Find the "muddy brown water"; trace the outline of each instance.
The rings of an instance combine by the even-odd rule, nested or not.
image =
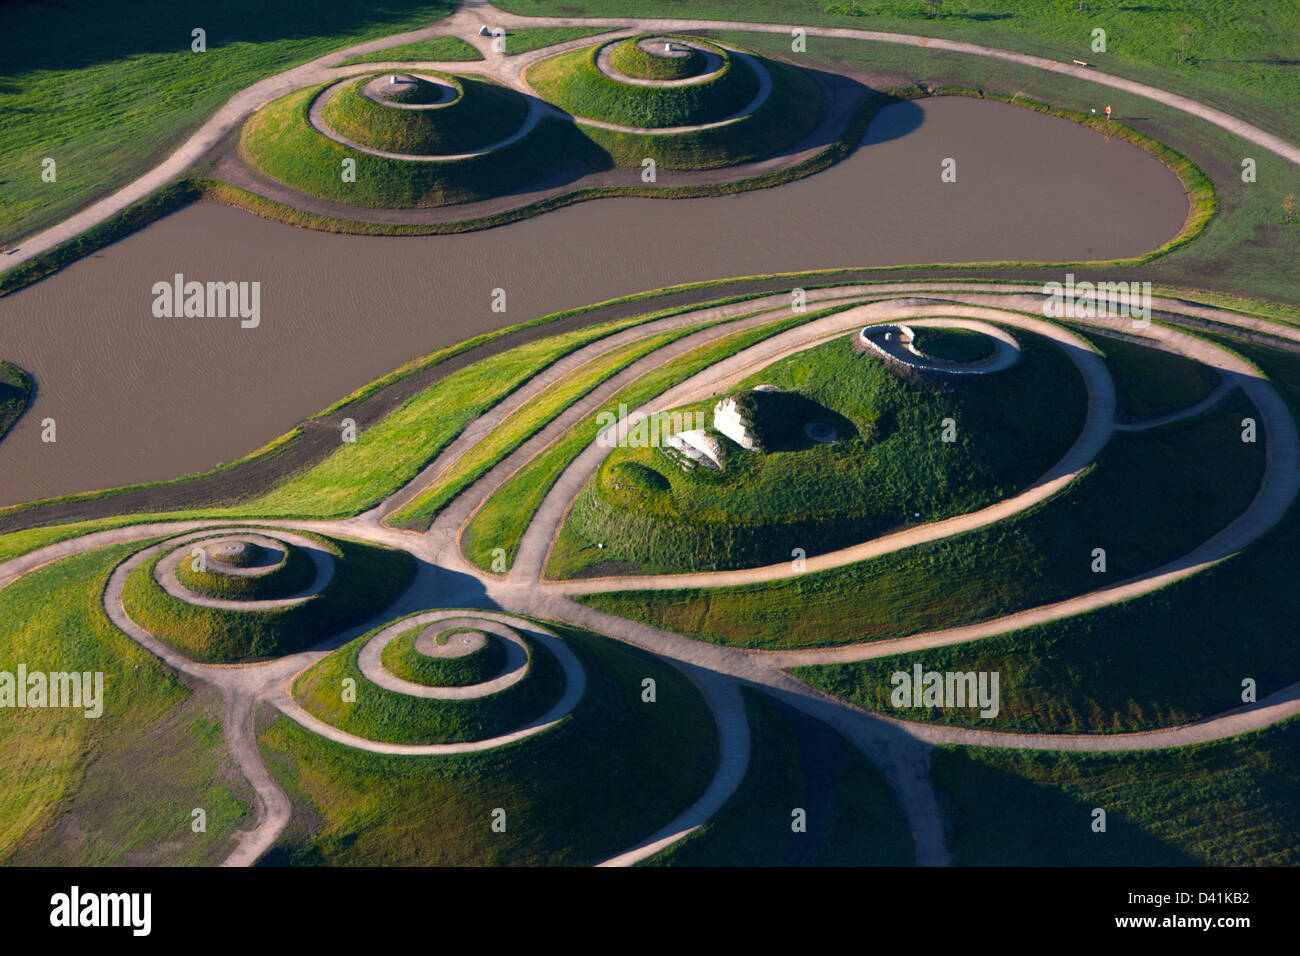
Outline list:
[[[1069,261],[1133,256],[1156,247],[1179,231],[1188,205],[1178,178],[1147,153],[1079,126],[1000,103],[960,98],[941,98],[882,110],[861,148],[839,165],[803,181],[737,196],[687,200],[618,199],[587,202],[498,229],[456,236],[411,238],[336,236],[272,223],[235,209],[207,203],[191,206],[21,292],[0,300],[0,356],[27,369],[39,383],[37,400],[0,446],[0,505],[196,472],[242,456],[356,388],[410,359],[489,329],[634,292],[691,281],[805,269],[998,260]],[[188,280],[261,282],[260,326],[242,329],[238,318],[156,318],[152,286],[178,273]],[[939,181],[943,159],[956,159],[956,183]],[[55,419],[57,441],[43,444],[41,421]],[[506,313],[492,312],[492,291],[506,289]]]

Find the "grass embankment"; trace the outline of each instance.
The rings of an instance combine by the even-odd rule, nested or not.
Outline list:
[[[1300,855],[1295,835],[1300,823],[1300,719],[1292,718],[1276,726],[1221,741],[1181,748],[1109,754],[1025,752],[985,748],[939,747],[934,754],[932,772],[946,799],[952,860],[956,865],[1077,866],[1240,866],[1245,865],[1296,866]],[[1107,833],[1091,832],[1094,807],[1107,811]],[[1015,820],[1016,839],[1007,839],[1007,820]]]
[[[1077,436],[1086,410],[1086,392],[1076,367],[1055,344],[1017,330],[1023,349],[1022,360],[1006,371],[963,379],[955,388],[938,390],[903,380],[874,358],[854,352],[850,334],[780,360],[748,378],[732,391],[740,394],[760,384],[776,384],[788,394],[767,396],[798,407],[780,412],[789,433],[768,452],[743,450],[725,438],[728,455],[721,473],[700,467],[684,473],[654,447],[614,449],[578,497],[555,549],[548,572],[555,577],[573,576],[606,561],[631,563],[647,572],[729,569],[788,561],[795,547],[814,555],[872,538],[920,519],[933,521],[976,510],[1023,489],[1062,456]],[[658,493],[619,485],[619,468],[630,461],[663,474],[670,487]],[[832,424],[839,437],[833,444],[820,444],[805,436],[803,424],[816,421]],[[698,410],[711,424],[714,400],[684,408],[688,418]],[[944,421],[955,421],[955,442],[943,441]]]
[[[298,809],[276,857],[297,864],[469,865],[580,865],[594,863],[636,844],[682,811],[702,793],[715,771],[718,751],[714,721],[703,699],[684,676],[657,658],[599,636],[547,623],[580,656],[587,675],[586,691],[571,715],[557,727],[508,747],[453,757],[391,757],[353,750],[328,742],[281,717],[260,735],[270,769],[291,794]],[[657,702],[641,703],[642,679],[656,680]],[[505,811],[505,832],[493,832],[493,810]],[[309,833],[304,820],[320,821]]]
[[[631,343],[590,361],[550,386],[525,405],[512,413],[482,441],[442,472],[430,485],[409,503],[390,517],[389,523],[402,528],[427,530],[437,515],[449,502],[522,444],[545,427],[569,407],[609,378],[649,353],[705,327],[701,325],[671,330],[642,341]]]
[[[128,576],[123,593],[123,603],[130,618],[154,635],[199,660],[217,662],[252,661],[304,649],[383,611],[408,587],[416,571],[416,561],[407,552],[340,538],[327,538],[311,535],[336,555],[334,576],[323,591],[294,605],[268,610],[230,611],[190,604],[165,592],[152,576],[159,557],[147,561]]]
[[[422,628],[415,628],[396,638],[385,647],[381,655],[381,663],[389,672],[402,679],[427,686],[444,687],[467,686],[484,682],[497,676],[502,670],[507,659],[504,641],[488,634],[483,645],[470,653],[454,657],[433,657],[420,653],[415,647],[416,640],[422,632]],[[455,628],[438,634],[437,643],[444,645],[455,637],[473,630],[469,628]]]
[[[590,153],[569,123],[546,117],[527,136],[503,148],[458,159],[423,161],[387,158],[352,148],[325,137],[310,124],[309,107],[324,85],[296,91],[263,106],[244,123],[240,138],[240,153],[247,162],[291,188],[332,201],[365,207],[399,208],[440,206],[487,198],[522,187],[546,175],[559,162],[569,162]],[[343,160],[355,161],[355,181],[344,181]]]
[[[411,74],[417,81],[415,95],[433,96],[431,78],[456,90],[456,98],[445,105],[416,109],[382,104],[365,95],[362,90],[376,78],[387,74],[366,75],[337,89],[323,107],[323,120],[335,132],[355,142],[377,149],[411,155],[451,155],[473,152],[505,139],[521,127],[528,111],[527,101],[518,93],[490,80],[422,71]]]
[[[30,377],[21,369],[0,359],[0,439],[1,441],[25,411],[30,401],[32,393],[32,383]]]
[[[1290,0],[1266,0],[1246,6],[1207,0],[1173,0],[1158,6],[1077,4],[1024,3],[1020,0],[944,0],[937,14],[921,2],[860,3],[855,0],[693,0],[687,15],[677,0],[570,0],[565,15],[615,17],[672,17],[844,27],[948,38],[1065,61],[1078,57],[1103,70],[1207,101],[1235,115],[1245,116],[1284,136],[1300,139],[1300,122],[1283,104],[1300,101],[1300,80],[1294,69],[1294,37],[1300,33],[1300,12]],[[497,5],[514,13],[535,16],[553,15],[554,5],[547,0],[503,0]],[[863,42],[808,37],[808,58],[824,56],[826,50]],[[1100,24],[1107,32],[1107,52],[1092,51],[1092,29]],[[894,44],[870,44],[933,58],[943,57],[942,50],[905,48]],[[771,36],[789,55],[789,31]],[[984,74],[1001,69],[1001,64],[983,59]],[[1190,27],[1185,46],[1182,36],[1184,24]]]
[[[612,46],[609,52],[609,64],[616,71],[631,78],[662,81],[671,81],[687,79],[703,74],[708,60],[701,51],[693,47],[678,44],[677,55],[649,52],[641,46],[641,42],[650,38],[645,36],[629,38]]]
[[[114,565],[139,546],[138,542],[66,558],[34,571],[0,591],[0,670],[14,674],[20,663],[32,672],[99,672],[103,674],[102,717],[87,719],[84,708],[6,709],[0,733],[0,861],[13,865],[216,864],[231,847],[230,836],[246,817],[248,792],[224,753],[217,700],[191,693],[171,672],[111,624],[103,610],[103,588]],[[191,831],[192,808],[206,809],[207,832]]]
[[[1089,340],[1105,357],[1115,383],[1118,402],[1123,413],[1131,420],[1157,417],[1195,404],[1208,396],[1220,382],[1221,376],[1216,370],[1186,357],[1113,337],[1089,333],[1074,325],[1074,330]]]
[[[478,61],[483,59],[482,55],[470,44],[458,37],[448,35],[386,48],[346,59],[340,65],[344,66],[374,62],[433,62]]]
[[[754,98],[759,88],[759,77],[750,66],[722,48],[707,44],[723,61],[721,69],[702,82],[677,86],[641,86],[622,82],[603,73],[597,65],[597,56],[603,44],[594,45],[547,58],[528,68],[527,81],[543,99],[576,117],[639,128],[669,128],[716,122],[739,112]]]
[[[513,563],[523,534],[540,504],[564,470],[597,437],[599,413],[608,412],[617,414],[620,404],[633,409],[729,355],[743,350],[765,339],[831,311],[827,310],[813,314],[790,317],[755,328],[734,333],[670,361],[641,377],[613,396],[594,414],[523,467],[496,491],[475,514],[462,535],[461,546],[464,554],[484,571],[491,568],[493,550],[499,547],[506,551],[508,564]]]
[[[688,838],[648,862],[657,865],[740,866],[908,866],[914,862],[909,825],[891,787],[863,755],[825,724],[756,692],[744,690],[745,701],[751,732],[751,760],[739,789],[716,816]],[[794,809],[805,810],[806,832],[794,832]]]
[[[196,13],[192,7],[141,0],[125,0],[110,5],[78,4],[73,10],[34,2],[6,3],[4,29],[0,37],[0,115],[4,115],[4,133],[0,138],[0,168],[7,170],[0,207],[0,246],[49,227],[134,179],[162,160],[234,94],[267,76],[357,43],[423,27],[452,10],[450,1],[401,0],[376,6],[332,0],[306,5],[267,4],[258,0],[233,0]],[[199,26],[206,31],[206,53],[192,52],[192,31]],[[45,182],[41,175],[45,158],[57,161],[57,181]]]
[[[522,680],[490,696],[463,700],[428,699],[390,691],[370,682],[361,672],[356,660],[363,646],[376,632],[369,633],[330,654],[299,677],[293,688],[294,698],[308,711],[331,726],[369,740],[406,744],[452,743],[486,739],[519,729],[546,712],[564,693],[565,676],[556,657],[536,640],[521,634],[529,647],[528,673]],[[342,701],[342,682],[350,678],[356,681],[356,702]],[[411,635],[411,641],[422,628],[416,627]]]
[[[593,595],[580,599],[601,609],[713,642],[752,647],[806,647],[878,640],[977,622],[1113,584],[1183,555],[1235,518],[1252,500],[1262,474],[1263,447],[1240,442],[1240,418],[1253,407],[1236,391],[1223,406],[1201,416],[1148,431],[1116,434],[1091,470],[1058,495],[1013,518],[971,532],[844,567],[767,584],[703,590],[646,591]],[[1051,695],[1031,693],[1031,669],[1043,666],[1042,659],[998,654],[1001,673],[1004,703],[997,722],[1023,729],[1067,729],[1067,711],[1083,730],[1108,717],[1067,703],[1098,692],[1093,686],[1075,686],[1058,707]],[[910,670],[913,655],[806,669],[800,677],[867,706],[888,705],[888,677],[903,659]],[[991,637],[974,645],[932,650],[914,656],[927,666],[971,670],[972,658],[988,659],[978,650],[1005,640]],[[1106,549],[1106,572],[1092,572],[1094,547]],[[1060,677],[1063,683],[1076,684],[1074,676]],[[975,718],[982,727],[995,722]]]
[[[975,362],[992,357],[995,349],[992,339],[982,333],[967,329],[931,327],[916,327],[913,345],[919,351],[934,358],[956,362]]]
[[[176,574],[180,583],[194,592],[217,599],[264,600],[284,598],[300,592],[310,585],[315,575],[315,565],[303,549],[285,543],[281,558],[274,568],[255,575],[224,573],[216,562],[209,562],[205,571],[195,571],[191,557],[182,558],[176,567]],[[189,551],[204,546],[204,540],[197,540],[188,545]]]

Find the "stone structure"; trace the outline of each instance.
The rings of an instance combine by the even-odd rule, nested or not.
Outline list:
[[[722,445],[717,440],[702,430],[690,430],[675,433],[667,437],[663,446],[664,451],[681,464],[683,468],[689,469],[701,465],[717,470],[721,469],[725,455]]]
[[[713,428],[743,448],[754,451],[759,446],[752,433],[754,425],[738,407],[736,396],[732,395],[723,399],[714,406]]]

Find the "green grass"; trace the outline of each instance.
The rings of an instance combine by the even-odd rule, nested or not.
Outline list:
[[[953,362],[975,362],[991,357],[995,350],[992,340],[982,333],[971,330],[958,328],[916,327],[913,344],[917,350],[932,357]]]
[[[522,536],[540,504],[561,474],[583,449],[594,441],[599,430],[598,417],[603,412],[617,413],[620,404],[633,409],[727,356],[743,350],[767,338],[831,311],[827,310],[811,315],[799,315],[728,335],[667,362],[659,368],[642,376],[615,395],[594,414],[527,464],[491,495],[473,517],[462,535],[461,546],[466,556],[484,571],[491,568],[493,550],[499,547],[506,551],[508,564],[513,563]]]
[[[892,788],[862,754],[824,724],[754,691],[744,690],[745,704],[751,730],[751,759],[740,787],[718,814],[691,836],[648,862],[655,865],[744,866],[908,866],[914,862],[909,826]],[[791,827],[796,807],[806,812],[806,832],[796,833]]]
[[[468,686],[484,682],[500,674],[507,660],[505,644],[498,638],[487,634],[483,646],[463,656],[442,658],[426,656],[415,649],[415,643],[423,628],[415,628],[395,639],[385,647],[381,655],[381,662],[388,671],[401,679],[428,686]],[[438,635],[438,644],[444,644],[456,634],[473,630],[469,628],[456,628]]]
[[[1276,726],[1220,741],[1180,748],[1109,754],[1026,752],[986,748],[939,747],[933,755],[933,773],[947,807],[952,862],[957,865],[990,866],[1190,866],[1295,866],[1300,860],[1295,834],[1300,821],[1300,720],[1292,718]],[[1092,832],[1093,808],[1107,811],[1107,832]],[[1014,821],[1014,838],[1008,838],[1008,821]]]
[[[127,183],[161,161],[236,92],[265,77],[349,45],[421,27],[451,11],[451,4],[432,0],[400,0],[376,6],[331,0],[305,6],[235,0],[198,11],[189,6],[140,0],[123,0],[108,5],[83,2],[56,7],[36,2],[7,3],[0,49],[0,167],[6,171],[0,183],[0,244],[7,244],[54,224]],[[207,31],[207,53],[191,51],[191,31],[200,25]],[[41,181],[42,159],[57,161],[56,183]]]
[[[1023,489],[1062,456],[1077,436],[1085,415],[1085,389],[1074,365],[1059,348],[1031,334],[1016,331],[1023,344],[1023,359],[1007,371],[962,381],[956,389],[936,390],[903,381],[879,361],[853,351],[852,336],[843,336],[774,363],[738,385],[737,394],[760,384],[775,384],[789,394],[763,396],[780,402],[790,433],[768,452],[746,451],[728,442],[729,454],[721,474],[700,468],[683,473],[657,448],[615,448],[577,498],[549,569],[553,576],[573,576],[603,561],[630,562],[646,572],[728,569],[788,561],[794,547],[815,555],[875,537],[912,522],[914,512],[928,522],[975,510]],[[651,495],[613,489],[612,470],[630,460],[661,472],[671,484],[670,492]],[[835,444],[817,444],[803,434],[806,421],[830,422],[840,437]],[[941,441],[942,422],[950,417],[956,421],[956,442]],[[711,424],[714,399],[684,409],[702,412]]]
[[[366,75],[338,89],[323,107],[323,120],[334,131],[355,142],[381,150],[413,155],[449,155],[473,152],[507,138],[522,126],[528,110],[527,101],[516,92],[489,80],[466,76],[421,72],[413,74],[417,80],[430,76],[458,90],[459,97],[446,105],[427,109],[405,109],[378,103],[363,94],[362,89],[380,74]]]
[[[518,447],[546,426],[570,406],[604,381],[651,352],[687,335],[699,331],[702,325],[666,331],[649,339],[631,343],[590,361],[550,386],[525,405],[513,412],[485,438],[441,473],[427,488],[391,516],[388,522],[399,527],[427,530],[439,512],[452,500]]]
[[[364,644],[378,632],[378,628],[335,651],[301,675],[294,684],[293,696],[307,711],[332,726],[365,739],[405,744],[431,744],[482,740],[519,729],[548,711],[565,691],[565,676],[556,657],[536,640],[522,634],[529,647],[529,673],[519,682],[490,696],[463,700],[426,699],[386,690],[373,683],[362,674],[356,660]],[[356,682],[356,702],[342,700],[343,680],[350,678]],[[410,640],[423,628],[415,627]]]
[[[640,41],[648,39],[650,35],[629,38],[613,46],[609,53],[609,64],[616,71],[631,78],[665,81],[679,80],[697,76],[704,72],[707,62],[703,52],[687,46],[685,55],[669,56],[650,53],[640,46]]]
[[[264,600],[288,597],[305,589],[311,584],[315,575],[315,565],[307,554],[298,547],[286,544],[280,561],[273,570],[254,575],[232,574],[219,570],[219,565],[209,564],[206,571],[195,571],[192,559],[186,556],[176,566],[176,575],[181,584],[193,591],[210,597],[223,599]],[[194,548],[203,547],[203,540],[197,540],[187,545],[187,556]]]
[[[277,859],[300,864],[471,865],[581,865],[597,862],[643,840],[700,796],[714,773],[718,752],[714,722],[702,698],[681,674],[653,656],[597,636],[548,623],[579,655],[587,674],[587,688],[575,711],[557,727],[507,747],[456,757],[394,757],[349,750],[314,735],[281,717],[260,736],[269,767],[294,798],[296,822],[279,844]],[[641,703],[641,681],[648,676],[657,682],[657,703]],[[492,832],[492,810],[506,811],[506,832]]]
[[[1128,77],[1206,101],[1290,139],[1300,138],[1300,121],[1284,104],[1300,101],[1300,77],[1292,64],[1296,57],[1294,37],[1300,34],[1300,11],[1288,0],[1265,0],[1250,4],[1227,4],[1214,0],[1175,0],[1157,5],[1132,4],[1113,0],[1091,0],[1081,12],[1077,3],[1039,0],[945,0],[934,18],[921,0],[866,2],[859,0],[693,0],[687,12],[676,0],[569,0],[566,16],[680,17],[846,27],[950,38],[1067,62],[1076,57],[1094,64],[1099,70]],[[524,15],[554,15],[554,5],[546,0],[500,0],[501,8]],[[808,37],[808,58],[823,56],[826,49],[855,42]],[[1107,52],[1093,53],[1091,30],[1098,25],[1107,30]],[[1186,59],[1179,61],[1181,26],[1187,22],[1192,28]],[[790,36],[778,34],[772,39],[790,53]],[[984,73],[1001,69],[1001,65],[985,59]],[[935,51],[922,50],[926,57],[940,57]]]
[[[407,552],[345,539],[313,536],[337,555],[334,575],[327,588],[298,604],[270,610],[230,611],[189,604],[165,592],[154,579],[153,570],[161,555],[146,562],[128,576],[122,598],[129,617],[154,635],[199,660],[219,662],[252,661],[305,649],[384,610],[408,587],[415,574],[416,562]]]
[[[370,53],[358,55],[344,60],[340,65],[350,65],[374,62],[432,62],[479,61],[484,58],[472,45],[456,36],[438,36],[427,40],[390,47]]]
[[[1075,328],[1105,355],[1116,386],[1117,396],[1121,409],[1133,420],[1155,417],[1189,407],[1208,396],[1220,382],[1221,376],[1215,369],[1182,356],[1119,339],[1095,334],[1088,335],[1083,330]]]
[[[632,133],[580,125],[581,132],[606,152],[617,166],[639,168],[645,157],[653,158],[663,169],[708,169],[739,164],[768,156],[803,140],[815,127],[824,106],[821,87],[800,69],[772,60],[762,60],[773,81],[772,93],[754,112],[732,123],[710,129],[672,133]],[[843,142],[856,146],[862,135],[846,130]],[[869,104],[864,108],[874,113],[874,107]],[[837,151],[834,155],[837,160],[842,154]]]
[[[103,672],[104,713],[94,720],[74,709],[9,709],[0,727],[0,861],[24,864],[182,863],[212,864],[224,857],[231,833],[247,813],[245,787],[232,783],[217,721],[218,703],[210,698],[195,700],[173,674],[111,624],[102,607],[103,588],[115,563],[144,544],[134,543],[69,557],[33,571],[0,591],[0,670],[12,672],[23,662],[30,671]],[[196,806],[208,810],[208,831],[199,835],[190,830],[190,810]]]
[[[32,391],[32,383],[30,377],[21,369],[0,359],[0,441],[25,411],[30,400]]]
[[[771,583],[712,589],[625,592],[584,596],[583,603],[707,641],[750,647],[807,647],[883,639],[977,622],[1113,584],[1183,555],[1232,520],[1252,499],[1262,473],[1262,446],[1241,444],[1239,421],[1249,404],[1235,391],[1223,406],[1197,418],[1146,431],[1116,434],[1091,470],[1058,495],[1005,522],[859,563]],[[982,650],[1005,642],[1000,636],[974,644],[858,663],[803,669],[801,678],[864,705],[888,707],[889,674],[916,659],[933,668],[970,670],[974,658],[1001,672],[1005,703],[996,723],[1021,729],[1066,729],[1121,729],[1108,723],[1128,707],[1127,696],[1102,708],[1091,703],[1102,688],[1063,673],[1053,688],[1034,691],[1033,670],[1045,664],[1018,651],[998,653],[995,667]],[[1092,550],[1106,548],[1107,572],[1092,572]],[[946,711],[933,719],[964,721],[968,716]]]
[[[509,31],[505,39],[505,52],[509,55],[516,55],[574,40],[609,32],[614,28],[604,27],[545,27],[543,28],[531,28]]]
[[[667,87],[643,87],[621,82],[601,72],[595,63],[601,44],[555,55],[529,67],[526,79],[542,98],[577,117],[641,128],[668,128],[714,122],[728,117],[744,108],[758,92],[759,79],[751,68],[727,51],[713,47],[723,59],[723,67],[708,79],[696,84]]]
[[[348,147],[319,133],[308,121],[309,106],[325,85],[296,91],[265,105],[244,123],[239,148],[245,160],[271,177],[302,193],[355,206],[386,208],[429,207],[476,201],[524,186],[546,175],[558,161],[580,161],[584,153],[582,140],[568,123],[545,117],[530,134],[502,149],[453,160],[415,161],[378,156]],[[342,162],[347,158],[356,161],[356,182],[344,182]]]

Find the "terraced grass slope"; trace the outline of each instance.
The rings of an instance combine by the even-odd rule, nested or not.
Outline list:
[[[513,90],[486,79],[423,71],[401,74],[417,80],[413,88],[394,101],[402,105],[380,103],[363,93],[366,86],[388,74],[367,75],[338,88],[323,107],[323,118],[334,131],[356,142],[380,150],[415,155],[452,155],[472,152],[508,138],[521,127],[528,111],[527,101]],[[440,103],[445,87],[456,90],[456,98],[444,104],[411,110],[403,107]]]
[[[1132,419],[1155,417],[1192,405],[1209,395],[1221,380],[1216,370],[1182,356],[1111,336],[1087,333],[1076,328],[1079,333],[1085,335],[1105,357],[1116,386],[1117,398],[1122,412]]]
[[[240,154],[254,167],[297,191],[340,203],[369,207],[426,207],[468,202],[501,194],[544,178],[558,163],[599,165],[603,160],[593,155],[589,141],[577,135],[570,124],[546,117],[527,136],[501,149],[457,160],[414,161],[377,156],[343,145],[321,134],[310,124],[307,113],[324,86],[296,91],[266,105],[245,122],[240,137]],[[356,163],[356,181],[344,180],[343,161],[349,159]]]
[[[659,38],[655,38],[657,49],[653,52],[645,48],[652,38],[646,37],[632,37],[613,45],[609,52],[609,63],[617,72],[632,78],[665,81],[688,79],[702,74],[707,66],[707,59],[701,51],[684,44],[678,44],[674,56],[663,52]],[[664,38],[664,44],[672,41]]]
[[[431,657],[417,651],[414,644],[422,629],[416,628],[399,636],[386,646],[381,655],[381,662],[386,669],[399,678],[428,686],[446,687],[471,685],[487,681],[500,673],[506,662],[505,646],[502,641],[489,635],[482,647],[468,654],[455,657]],[[471,629],[459,628],[438,635],[441,643]]]
[[[337,650],[303,674],[294,685],[294,698],[308,711],[329,724],[347,732],[371,740],[407,744],[450,743],[486,739],[521,728],[553,706],[564,691],[565,679],[559,663],[551,652],[526,635],[521,635],[529,646],[529,673],[521,681],[493,695],[465,700],[428,699],[385,690],[364,677],[357,663],[357,656],[374,631]],[[357,701],[343,701],[339,690],[345,677],[357,681]]]
[[[984,748],[939,747],[933,756],[933,774],[949,806],[952,859],[956,865],[1082,866],[1241,865],[1296,866],[1300,861],[1295,835],[1300,817],[1300,719],[1293,718],[1279,725],[1226,740],[1176,749],[1108,754],[1029,752]],[[1107,833],[1091,832],[1092,810],[1099,806],[1107,811]],[[1006,839],[1009,824],[1019,836]]]
[[[404,551],[344,539],[313,536],[336,554],[335,574],[324,591],[288,607],[267,610],[233,611],[190,604],[165,592],[152,575],[159,558],[148,560],[128,576],[123,593],[123,602],[129,616],[148,631],[198,660],[221,662],[251,661],[304,649],[347,627],[364,621],[392,603],[409,585],[415,573],[415,560]]]
[[[1185,554],[1236,517],[1252,500],[1263,472],[1263,449],[1240,442],[1240,419],[1253,408],[1238,391],[1206,415],[1157,429],[1116,435],[1091,470],[1060,494],[1014,518],[972,532],[837,569],[766,584],[699,590],[648,591],[590,595],[583,603],[705,640],[755,647],[805,647],[884,639],[980,621],[1117,583]],[[918,660],[930,667],[998,670],[1003,674],[1004,706],[996,721],[973,718],[977,725],[1042,730],[1136,729],[1162,712],[1149,691],[1124,690],[1111,697],[1107,691],[1138,676],[1101,678],[1108,656],[1087,642],[1098,638],[1087,621],[1109,617],[1113,609],[1044,628],[1041,633],[1080,632],[1066,663],[1051,639],[1038,651],[1028,650],[1039,630],[1024,631],[1020,640],[989,638],[976,643],[880,660],[802,669],[801,678],[866,707],[889,708],[889,674]],[[1127,656],[1151,645],[1140,629],[1115,633],[1104,642]],[[1106,572],[1092,571],[1096,547],[1106,549]],[[966,720],[955,711],[933,719]],[[926,711],[916,710],[910,719],[929,719]],[[1096,680],[1079,680],[1079,673],[1097,674]],[[1041,667],[1051,672],[1050,687]]]
[[[594,45],[547,58],[529,68],[526,79],[543,98],[574,116],[626,126],[645,128],[669,128],[716,122],[737,113],[750,103],[759,89],[759,77],[749,66],[724,48],[707,44],[722,60],[722,67],[715,75],[699,83],[676,86],[640,86],[619,81],[598,69],[597,57],[604,44]]]
[[[900,380],[879,361],[853,352],[850,337],[842,337],[777,362],[740,384],[736,393],[766,383],[783,389],[788,408],[780,439],[766,452],[744,450],[725,438],[728,457],[721,473],[700,467],[684,473],[656,447],[615,448],[578,497],[553,555],[551,574],[568,577],[607,562],[623,562],[649,572],[739,568],[790,560],[796,547],[811,556],[868,539],[918,520],[931,521],[971,511],[1006,497],[1028,485],[1063,455],[1077,435],[1085,413],[1085,389],[1076,369],[1062,351],[1035,336],[1017,331],[1024,349],[1022,360],[1007,371],[963,380],[952,390],[935,390]],[[623,480],[629,463],[660,474],[668,486],[659,490]],[[837,442],[821,445],[805,435],[804,423],[827,422],[839,433]],[[685,421],[672,424],[673,430],[694,427],[694,413],[700,412],[711,428],[714,400],[681,409]],[[955,422],[955,442],[943,441],[944,421]]]
[[[313,865],[383,864],[388,865],[581,865],[599,862],[647,837],[697,799],[711,779],[719,759],[714,721],[703,699],[682,674],[655,657],[596,635],[543,621],[574,649],[587,674],[586,691],[571,715],[553,729],[504,748],[454,757],[388,757],[346,748],[319,737],[280,717],[260,737],[267,764],[300,809],[269,861]],[[657,702],[641,701],[642,679],[656,680]],[[504,811],[505,831],[491,828],[495,809]]]
[[[195,570],[193,561],[187,556],[176,565],[176,575],[181,584],[193,591],[206,596],[221,599],[266,600],[284,598],[306,589],[313,581],[315,574],[315,565],[304,551],[293,545],[285,544],[281,559],[275,567],[261,574],[249,575],[224,573],[219,564],[212,564],[202,571]],[[204,547],[203,541],[199,540],[187,546],[187,550]]]

